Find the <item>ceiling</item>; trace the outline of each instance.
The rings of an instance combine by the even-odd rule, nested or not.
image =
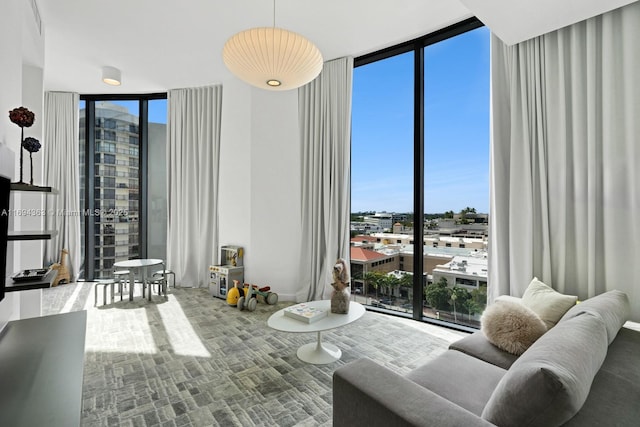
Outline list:
[[[55,0],[39,0],[38,5],[44,26],[45,42],[44,65],[44,90],[71,91],[83,94],[112,93],[139,93],[162,92],[172,88],[191,87],[220,83],[232,76],[222,62],[222,48],[227,39],[237,32],[256,26],[272,26],[274,13],[272,0]],[[497,34],[505,27],[503,35],[520,27],[515,20],[496,10],[508,4],[513,0],[277,0],[275,14],[276,26],[300,33],[316,44],[322,53],[325,61],[348,55],[357,56],[426,34],[472,16],[467,6],[480,9],[479,17],[491,23],[490,28]],[[546,10],[536,16],[520,16],[522,20],[538,22],[528,26],[530,33],[549,26],[547,16],[556,16],[553,3],[566,3],[556,0],[525,0],[529,5],[547,2],[551,14]],[[122,86],[110,87],[101,81],[102,66],[114,66],[122,71]],[[608,4],[632,0],[579,0],[589,3]],[[562,19],[553,19],[553,25],[562,25]]]

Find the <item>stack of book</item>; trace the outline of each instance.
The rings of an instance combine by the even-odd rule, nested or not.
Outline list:
[[[313,307],[305,303],[301,303],[285,308],[284,311],[284,315],[291,318],[307,323],[312,323],[327,316],[328,314],[328,310]]]

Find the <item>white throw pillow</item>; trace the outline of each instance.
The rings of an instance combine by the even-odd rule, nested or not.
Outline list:
[[[518,356],[525,352],[531,345],[547,331],[545,323],[539,318],[537,314],[519,302],[498,300],[486,308],[481,318],[481,330],[490,342],[499,348],[507,352]]]
[[[534,277],[525,292],[522,298],[522,304],[529,308],[534,312],[542,319],[549,329],[553,327],[571,307],[575,305],[577,300],[577,296],[565,295],[556,291]]]

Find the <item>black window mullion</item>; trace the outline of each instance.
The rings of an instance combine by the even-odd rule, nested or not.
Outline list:
[[[414,209],[414,231],[413,260],[414,264],[413,275],[413,318],[421,321],[423,311],[422,302],[424,291],[424,257],[423,252],[424,240],[423,236],[424,222],[424,48],[416,45],[414,57]]]
[[[141,258],[147,258],[147,210],[148,182],[147,184],[148,170],[148,99],[141,99],[140,102],[139,145],[139,170],[138,175],[139,179],[139,183],[138,230],[139,253]]]
[[[95,208],[94,205],[95,186],[93,178],[95,174],[95,102],[86,100],[85,103],[85,139],[86,143],[85,150],[85,205],[83,208],[88,210],[88,212],[93,212]],[[85,252],[84,256],[85,262],[85,279],[89,281],[94,279],[95,271],[94,264],[95,256],[94,252],[95,244],[95,217],[92,215],[85,215]]]

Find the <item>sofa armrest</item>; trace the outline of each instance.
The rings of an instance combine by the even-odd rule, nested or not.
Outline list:
[[[337,369],[333,376],[333,427],[361,425],[374,426],[491,426],[494,425],[448,400],[425,388],[368,359],[357,360]]]

